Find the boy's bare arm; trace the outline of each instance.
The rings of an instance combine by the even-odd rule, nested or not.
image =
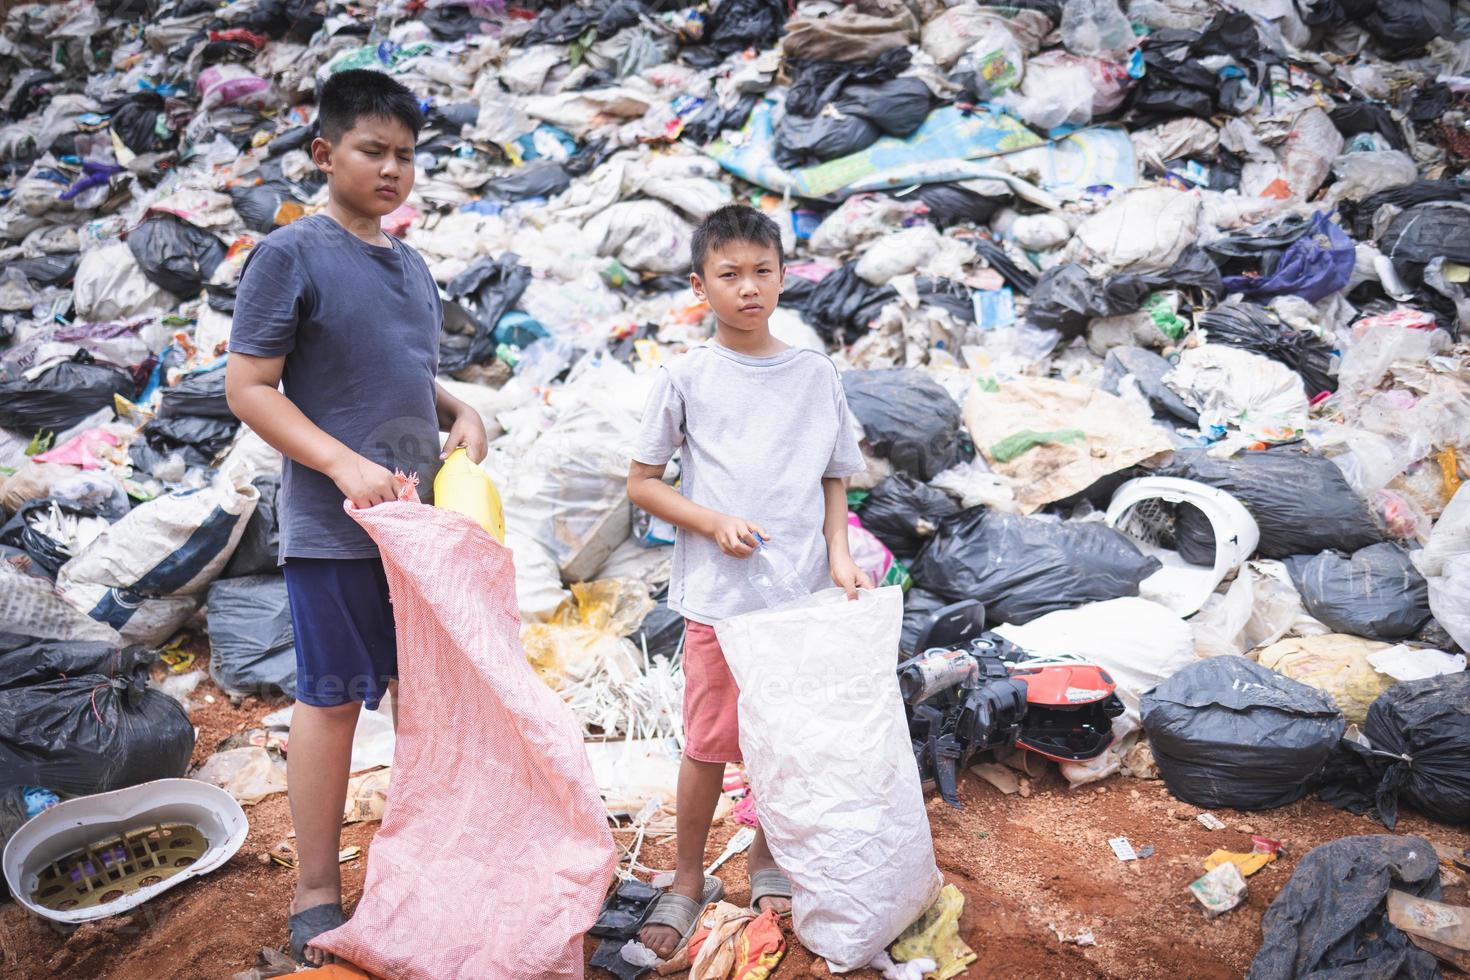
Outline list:
[[[682,529],[714,539],[724,553],[733,557],[745,558],[752,554],[758,543],[756,535],[769,541],[770,536],[762,527],[745,519],[723,514],[694,503],[662,481],[666,465],[657,466],[632,461],[627,482],[629,499],[645,511]]]
[[[311,422],[278,388],[285,357],[264,358],[231,352],[226,369],[226,397],[231,411],[269,444],[293,461],[327,475],[356,507],[367,507],[397,498],[393,474],[383,467],[361,456]]]
[[[455,448],[464,447],[472,462],[479,463],[484,459],[487,453],[488,440],[483,421],[478,412],[466,403],[450,394],[444,387],[436,382],[435,391],[437,423],[440,429],[448,434],[440,458],[445,459]]]
[[[824,534],[828,549],[830,570],[833,582],[845,590],[849,599],[856,599],[858,589],[870,589],[874,585],[851,558],[848,536],[846,481],[841,478],[824,478],[822,481],[825,507]]]

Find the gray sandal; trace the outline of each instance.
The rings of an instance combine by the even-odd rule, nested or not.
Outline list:
[[[768,897],[792,899],[793,890],[789,878],[778,868],[768,868],[756,872],[751,877],[751,893],[750,908],[758,912],[762,911],[759,905],[760,899]]]
[[[288,921],[291,955],[296,963],[315,967],[304,957],[305,947],[318,936],[341,926],[347,921],[340,903],[324,903],[307,909],[302,912],[289,916]]]
[[[724,887],[720,879],[707,874],[704,878],[704,887],[700,902],[667,890],[658,900],[643,928],[658,925],[670,927],[680,934],[680,942],[668,958],[675,956],[684,949],[697,924],[700,912],[708,905],[721,899],[724,894]]]

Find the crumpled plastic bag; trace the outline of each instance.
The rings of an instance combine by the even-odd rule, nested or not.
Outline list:
[[[1305,428],[1309,406],[1302,377],[1283,364],[1254,352],[1222,345],[1207,344],[1182,351],[1177,367],[1164,378],[1164,383],[1200,414],[1200,428],[1223,436],[1229,429],[1237,429],[1251,439],[1277,443]]]
[[[1130,192],[1081,223],[1074,235],[1099,262],[1114,271],[1128,270],[1142,272],[1166,270],[1176,262],[1186,247],[1194,243],[1199,233],[1200,200],[1197,196],[1167,188],[1146,188]]]
[[[1028,514],[1049,503],[1067,498],[1086,489],[1103,477],[1169,451],[1173,446],[1166,434],[1122,400],[1099,389],[1046,378],[1021,377],[999,383],[995,391],[974,385],[964,405],[965,424],[978,451],[985,456],[993,471],[1014,480],[1021,513]],[[1033,446],[1011,455],[1008,440],[1028,431],[1034,438],[1023,444]]]
[[[1394,679],[1374,669],[1369,660],[1370,655],[1389,648],[1388,644],[1342,634],[1328,634],[1320,636],[1286,639],[1259,650],[1256,657],[1260,664],[1331,695],[1349,724],[1363,725],[1372,702],[1383,692],[1395,683]]]
[[[965,899],[963,894],[954,884],[946,884],[935,903],[915,922],[907,928],[889,950],[894,960],[901,962],[923,959],[934,960],[937,969],[930,975],[933,980],[948,980],[965,972],[968,965],[978,957],[959,935],[959,918],[963,912]]]
[[[529,980],[578,977],[583,973],[582,937],[595,921],[617,859],[579,727],[559,697],[536,676],[520,647],[511,553],[466,516],[403,500],[348,512],[370,534],[382,554],[393,604],[400,654],[398,729],[392,773],[392,798],[371,850],[364,890],[351,921],[317,939],[315,945],[378,974],[411,980],[459,976],[491,976]]]

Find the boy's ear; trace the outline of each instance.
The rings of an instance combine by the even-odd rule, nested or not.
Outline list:
[[[783,262],[780,266],[780,278],[778,286],[778,292],[784,292],[784,290],[787,278],[787,267]]]
[[[702,301],[707,301],[703,284],[701,278],[698,273],[691,272],[689,278],[691,288],[697,300]]]
[[[310,148],[310,154],[314,163],[323,173],[331,174],[333,145],[324,138],[318,137],[312,140]]]

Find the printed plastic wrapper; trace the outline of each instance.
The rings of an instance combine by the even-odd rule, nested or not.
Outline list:
[[[1390,648],[1387,644],[1343,634],[1328,634],[1314,637],[1285,639],[1260,650],[1256,658],[1260,664],[1331,695],[1348,723],[1361,726],[1365,721],[1369,708],[1381,693],[1394,683],[1393,679],[1375,669],[1370,662],[1371,655]]]
[[[741,747],[763,828],[777,863],[792,881],[794,928],[801,943],[841,972],[864,967],[935,901],[941,887],[923,795],[895,673],[902,617],[902,591],[889,586],[848,601],[841,590],[826,590],[789,606],[744,615],[716,624],[716,632],[741,692],[739,706]]]
[[[537,677],[520,646],[511,553],[465,516],[402,500],[365,510],[347,509],[380,547],[392,597],[400,660],[398,727],[390,798],[370,854],[362,898],[347,924],[319,938],[316,945],[380,975],[407,978],[490,976],[529,980],[583,976],[582,936],[595,921],[617,860],[580,728],[558,696]]]

